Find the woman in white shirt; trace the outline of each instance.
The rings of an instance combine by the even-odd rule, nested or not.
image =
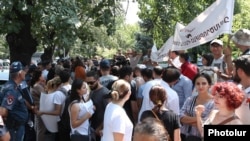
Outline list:
[[[46,130],[44,134],[44,140],[47,140],[52,141],[56,140],[56,133],[58,133],[58,126],[57,121],[58,123],[59,115],[55,112],[56,110],[56,106],[53,101],[54,101],[56,93],[56,91],[61,84],[61,81],[59,77],[54,77],[54,78],[48,81],[46,87],[46,92],[47,93],[41,92],[40,101],[39,112],[38,110],[36,114],[39,116],[41,116],[41,118],[46,128]]]
[[[111,102],[107,105],[104,116],[104,124],[103,135],[101,140],[104,141],[131,141],[132,137],[133,125],[122,106],[126,103],[125,102],[130,98],[131,92],[130,84],[124,80],[119,80],[115,81],[113,85],[112,84],[111,98]]]
[[[89,126],[90,128],[89,122],[89,118],[93,115],[94,111],[94,106],[92,100],[89,99],[88,94],[89,94],[88,87],[87,83],[86,83],[81,79],[75,79],[72,84],[71,92],[70,95],[70,99],[71,103],[68,108],[70,117],[71,133],[71,141],[89,141],[90,137],[89,132],[90,131]]]

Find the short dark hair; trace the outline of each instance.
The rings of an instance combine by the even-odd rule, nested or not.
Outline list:
[[[141,74],[143,77],[152,78],[153,78],[152,70],[148,68],[144,68],[146,69],[142,69]]]
[[[100,77],[98,72],[96,71],[89,71],[86,73],[86,77],[94,77],[95,80],[98,80],[99,78]]]
[[[250,68],[250,55],[243,55],[237,58],[233,61],[235,65],[236,69],[241,68],[244,72],[246,75],[250,77],[250,70],[249,72]]]
[[[172,53],[176,53],[174,54],[179,55],[179,51],[172,51]]]
[[[162,75],[164,69],[162,69],[164,68],[160,66],[156,66],[153,68],[153,72],[158,75]]]
[[[189,54],[187,53],[180,53],[180,55],[178,55],[186,61],[190,60],[189,59]]]
[[[181,74],[180,70],[179,70],[176,68],[172,66],[167,67],[163,72],[162,77],[162,78],[165,82],[170,83],[175,81],[179,79]]]
[[[128,66],[124,66],[120,68],[119,71],[119,78],[123,79],[124,78],[126,77],[124,76],[131,75],[133,71],[132,67]]]
[[[61,71],[60,70],[59,76],[61,80],[62,83],[68,82],[71,76],[70,71],[69,69],[65,69]]]

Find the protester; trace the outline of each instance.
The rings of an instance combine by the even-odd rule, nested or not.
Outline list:
[[[152,70],[148,68],[144,68],[146,69],[142,69],[141,74],[145,83],[138,88],[137,97],[137,104],[139,109],[141,108],[143,97],[142,93],[144,88],[145,88],[145,87],[147,83],[148,82],[154,79],[153,78]]]
[[[76,57],[76,59],[75,59],[73,68],[74,72],[74,79],[81,78],[79,79],[85,80],[86,76],[86,73],[85,66],[82,59],[80,57]]]
[[[139,110],[137,105],[136,92],[137,88],[136,87],[136,83],[133,79],[133,71],[131,67],[129,66],[121,66],[123,67],[119,69],[119,79],[120,79],[124,80],[130,84],[130,91],[131,93],[128,100],[125,102],[124,107],[125,110],[128,116],[133,124],[134,126],[138,119],[138,112]]]
[[[171,51],[170,49],[169,54],[168,65],[171,66],[176,67],[174,68],[180,69],[182,64],[180,61],[179,56],[179,53],[180,55],[179,51]]]
[[[242,124],[241,120],[238,117],[235,113],[235,109],[237,109],[242,103],[244,99],[244,93],[233,82],[218,82],[213,86],[211,94],[213,95],[213,97],[216,109],[211,111],[209,115],[206,120],[202,118],[202,115],[205,109],[204,105],[198,105],[195,107],[195,111],[197,120],[197,126],[203,138],[204,134],[203,125],[233,125]]]
[[[231,38],[231,39],[237,48],[239,48],[241,52],[241,55],[250,55],[250,30],[246,29],[239,29]],[[229,70],[233,70],[232,55],[232,48],[229,46],[224,49],[225,57],[225,59],[228,65]]]
[[[104,115],[105,109],[108,103],[109,102],[107,98],[105,98],[109,93],[110,92],[107,88],[100,84],[99,77],[98,73],[95,71],[88,71],[86,75],[86,82],[89,86],[91,91],[90,92],[90,97],[94,104],[96,109],[90,120],[91,122],[91,127],[95,130],[96,140],[96,141],[100,141],[101,137],[100,131],[103,129],[103,125]]]
[[[149,93],[150,97],[150,100],[154,103],[155,107],[151,110],[149,111],[153,113],[155,118],[160,120],[161,121],[168,132],[172,141],[179,141],[181,140],[180,131],[181,123],[180,125],[180,120],[178,114],[177,114],[172,111],[168,109],[164,106],[164,103],[166,103],[168,97],[166,93],[166,90],[160,85],[156,85],[152,87]],[[144,111],[142,114],[142,117],[146,117],[144,115],[145,112],[149,112],[148,111]],[[142,121],[143,119],[139,120]]]
[[[90,141],[90,129],[89,120],[92,115],[93,115],[95,107],[94,108],[93,101],[88,97],[85,96],[88,95],[89,92],[87,83],[86,83],[81,79],[75,79],[72,84],[72,87],[70,97],[71,104],[69,105],[68,110],[70,115],[71,135],[71,141]]]
[[[52,67],[51,61],[47,60],[43,60],[45,61],[41,62],[41,67],[42,75],[46,81],[48,81],[47,78],[49,71]]]
[[[133,141],[172,141],[169,139],[169,135],[167,131],[164,127],[162,123],[158,120],[154,118],[146,118],[146,119],[136,125],[134,131]]]
[[[59,77],[55,77],[47,82],[46,87],[46,91],[44,94],[42,91],[40,98],[40,100],[39,111],[36,112],[37,116],[41,116],[42,121],[46,128],[46,130],[43,134],[44,140],[53,141],[54,141],[57,139],[58,127],[58,122],[57,124],[59,118],[60,112],[58,109],[57,105],[54,102],[55,97],[57,93],[56,89],[57,90],[60,87],[61,83],[61,81]]]
[[[100,65],[99,63],[101,76],[99,79],[100,83],[101,84],[105,87],[108,87],[108,84],[118,79],[118,77],[114,75],[110,74],[111,66],[110,61],[106,59],[102,59],[104,60],[101,60]]]
[[[223,43],[222,41],[218,39],[214,39],[214,40],[210,42],[210,50],[213,55],[213,59],[214,58],[212,63],[211,66],[214,67],[214,71],[216,72],[217,76],[217,82],[220,82],[229,80],[231,77],[232,73],[230,70],[230,73],[227,67],[227,64],[224,59],[223,48]]]
[[[39,110],[40,103],[40,99],[41,93],[45,93],[45,86],[46,81],[42,75],[42,71],[38,69],[36,69],[33,73],[33,75],[30,84],[31,89],[30,89],[34,103],[37,111],[38,110]],[[36,132],[36,141],[44,141],[44,136],[46,129],[44,124],[40,116],[35,115],[34,121],[35,121],[34,127]]]
[[[235,43],[233,44],[237,45],[235,46],[239,48],[242,53],[242,55],[250,55],[250,30],[246,29],[240,29],[232,36],[231,40]]]
[[[179,99],[177,93],[170,87],[170,83],[172,83],[176,82],[179,78],[173,79],[169,81],[166,81],[166,69],[164,72],[164,69],[160,66],[155,66],[153,69],[153,80],[149,81],[145,84],[144,89],[142,93],[143,99],[142,104],[138,117],[139,120],[141,115],[144,111],[149,110],[151,110],[154,106],[154,104],[150,101],[149,92],[152,86],[159,84],[165,88],[167,92],[168,98],[168,100],[165,104],[164,102],[165,107],[169,109],[174,111],[177,114],[179,114]]]
[[[170,66],[166,68],[165,72],[166,72],[164,76],[164,80],[168,83],[169,83],[170,87],[174,90],[175,90],[178,96],[179,100],[179,107],[181,108],[183,105],[186,99],[192,95],[192,91],[193,87],[192,80],[191,80],[187,77],[181,74],[180,70],[172,66]]]
[[[193,79],[198,72],[198,67],[190,62],[190,60],[189,62],[190,58],[188,54],[189,53],[180,53],[179,58],[179,59],[182,64],[180,68],[182,74],[187,77],[191,80],[193,80]]]
[[[201,135],[197,127],[197,119],[195,113],[195,105],[204,105],[205,109],[203,115],[202,113],[202,118],[206,118],[214,107],[214,105],[213,98],[209,92],[209,89],[211,85],[211,79],[209,75],[205,74],[197,74],[194,79],[193,82],[198,93],[198,95],[192,96],[186,99],[186,100],[180,112],[180,118],[182,125],[181,129],[182,139],[184,141],[189,139],[192,141],[193,137],[194,138],[200,141],[201,141]]]
[[[64,122],[68,120],[68,117],[64,115],[62,115],[66,104],[66,100],[69,96],[68,97],[68,93],[71,89],[71,86],[70,69],[66,68],[63,69],[65,70],[60,71],[59,76],[62,83],[58,90],[60,93],[56,95],[55,99],[58,99],[56,103],[59,105],[61,105],[60,119],[58,122],[58,134],[60,141],[67,141],[71,138],[70,137],[68,133],[68,130],[65,130],[65,124]],[[67,107],[66,108],[67,110]]]
[[[199,73],[206,73],[210,76],[212,80],[212,84],[215,84],[213,83],[217,82],[217,75],[214,69],[215,68],[211,66],[211,65],[213,61],[213,55],[210,53],[206,53],[202,55],[202,65],[203,66],[199,67]]]
[[[136,66],[133,70],[133,79],[136,83],[136,89],[137,87],[136,93],[138,93],[138,91],[139,87],[145,83],[144,79],[143,78],[141,73],[142,69],[138,66]]]
[[[204,53],[206,54],[202,54],[202,65],[205,66],[210,66],[212,64],[213,60],[213,55],[210,53]]]
[[[105,111],[104,118],[104,124],[103,135],[101,140],[104,141],[131,141],[132,137],[133,128],[133,124],[127,115],[123,107],[125,103],[129,98],[131,94],[130,85],[127,81],[119,79],[113,83],[112,88],[111,97],[112,95],[111,101],[107,106]]]
[[[241,120],[243,124],[250,124],[250,99],[250,70],[250,55],[243,55],[234,60],[235,69],[234,70],[234,76],[233,78],[234,82],[239,83],[239,84],[242,88],[245,93],[244,100],[240,107],[236,109],[236,113]]]

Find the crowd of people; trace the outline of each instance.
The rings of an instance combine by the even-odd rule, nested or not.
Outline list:
[[[224,43],[216,38],[209,43],[211,53],[202,54],[202,62],[203,66],[199,67],[191,63],[187,52],[169,51],[168,67],[164,68],[150,60],[150,49],[145,56],[132,50],[128,50],[124,56],[120,49],[113,62],[105,57],[99,60],[85,60],[80,57],[64,60],[59,60],[56,64],[46,61],[34,65],[26,65],[18,61],[12,62],[10,66],[10,80],[2,88],[0,98],[1,105],[0,110],[0,141],[122,141],[156,140],[161,141],[201,141],[204,133],[203,126],[208,124],[221,125],[250,124],[250,70],[250,31],[246,29],[239,29],[231,39],[242,53],[236,58],[232,59],[232,50],[228,47],[223,47]],[[140,59],[145,66],[137,66]]]

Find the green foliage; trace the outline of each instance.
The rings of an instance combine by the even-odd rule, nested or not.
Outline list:
[[[27,0],[23,1],[17,0],[2,0],[0,3],[1,12],[0,10],[0,34],[19,33],[23,28],[23,26],[31,26],[31,33],[41,47],[46,48],[63,48],[68,50],[80,39],[82,44],[94,42],[94,33],[90,29],[94,27],[99,27],[103,26],[107,27],[104,34],[111,35],[115,33],[115,11],[116,9],[114,0],[101,0],[103,1],[95,0],[46,0],[48,1],[40,0],[35,1],[31,0]],[[21,15],[31,15],[31,19],[23,19]],[[26,21],[31,21],[31,25],[25,25]]]
[[[160,47],[170,36],[174,34],[174,32],[175,26],[177,22],[183,23],[184,25],[187,24],[201,12],[215,0],[194,0],[190,1],[184,0],[145,0],[143,1],[138,1],[140,10],[139,16],[142,20],[142,24],[141,22],[140,25],[146,35],[152,36],[158,47]]]
[[[143,22],[139,24],[142,29],[142,33],[138,37],[146,40],[148,39],[151,43],[152,37],[156,45],[159,49],[167,39],[174,34],[175,26],[177,22],[179,22],[185,25],[189,23],[198,15],[208,7],[215,1],[213,0],[194,0],[190,1],[184,0],[145,0],[141,1],[138,1],[140,11],[139,16],[142,21]],[[250,25],[249,21],[250,17],[250,1],[242,0],[235,0],[234,16],[233,27],[233,31],[236,31],[241,28],[245,28],[250,29]],[[190,54],[192,54],[192,58],[195,59],[197,54],[201,54],[207,52],[209,52],[209,48],[207,44],[205,44],[195,48],[189,49]],[[236,55],[238,54],[237,50],[232,43],[231,45],[233,48],[233,54]],[[228,41],[228,36],[224,36],[222,39],[226,44]],[[144,44],[141,44],[141,40],[138,44],[143,46],[146,48],[146,41],[144,41]],[[152,47],[153,43],[151,46]]]

